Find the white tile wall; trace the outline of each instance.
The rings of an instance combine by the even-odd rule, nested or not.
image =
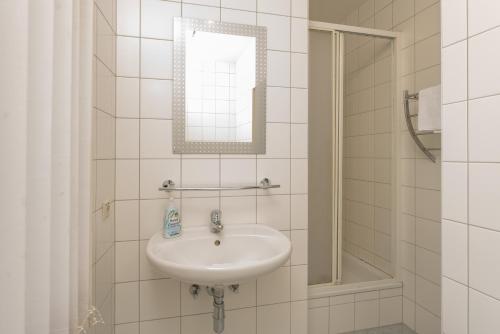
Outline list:
[[[188,293],[188,287],[156,271],[147,261],[144,250],[148,239],[160,229],[166,195],[157,191],[158,185],[169,178],[182,185],[223,185],[256,184],[264,175],[282,187],[271,191],[199,192],[176,195],[184,226],[205,225],[212,209],[222,208],[224,223],[263,223],[276,227],[291,238],[294,250],[290,261],[275,272],[241,286],[239,294],[227,293],[226,332],[242,334],[286,333],[307,334],[307,70],[307,0],[256,1],[220,0],[163,1],[159,0],[119,0],[117,6],[117,22],[116,173],[116,185],[110,187],[117,193],[116,216],[115,305],[115,332],[119,334],[200,333],[209,332],[212,326],[210,298],[204,293],[195,301]],[[173,155],[171,147],[172,97],[172,16],[186,16],[268,26],[268,56],[267,153],[263,155]],[[101,190],[101,198],[109,195]]]
[[[498,269],[500,232],[498,221],[498,188],[500,176],[498,147],[492,143],[499,141],[498,131],[492,129],[498,120],[496,103],[500,92],[497,77],[500,31],[497,27],[500,23],[498,15],[499,5],[498,1],[480,0],[463,0],[458,7],[450,1],[443,8],[443,17],[450,19],[443,21],[443,31],[447,31],[448,43],[443,40],[443,90],[451,91],[454,85],[444,79],[453,77],[452,68],[457,59],[453,54],[458,47],[469,52],[461,51],[460,62],[467,70],[461,79],[461,86],[465,80],[466,95],[445,100],[443,122],[445,142],[458,137],[462,145],[445,144],[444,158],[454,168],[443,168],[443,180],[454,178],[454,182],[443,182],[443,238],[443,333],[482,333],[497,332],[500,327],[498,316],[500,307],[498,283],[499,273]],[[451,207],[463,206],[460,216],[445,214],[444,203]],[[461,189],[458,197],[453,191],[458,183]],[[458,99],[466,101],[459,104],[451,104]]]
[[[398,221],[400,229],[401,275],[404,284],[403,297],[403,320],[411,328],[420,333],[440,333],[439,319],[440,310],[436,303],[428,300],[429,292],[440,295],[440,237],[441,203],[440,199],[441,179],[441,165],[429,162],[415,146],[406,129],[406,125],[402,121],[400,139],[400,181],[402,185],[400,190],[401,210]],[[399,79],[404,89],[412,92],[441,83],[441,39],[456,48],[451,50],[454,64],[443,64],[443,83],[448,82],[453,86],[443,85],[443,99],[452,102],[465,101],[467,94],[467,49],[457,42],[463,40],[468,34],[462,30],[464,24],[459,24],[454,20],[461,15],[460,8],[465,8],[464,1],[414,0],[368,0],[342,22],[348,24],[398,31],[402,33],[400,56],[401,75]],[[450,105],[445,111],[443,117],[454,119],[453,123],[443,121],[443,144],[447,161],[458,161],[468,155],[463,146],[468,140],[463,134],[467,119],[467,106],[463,104]],[[361,99],[358,108],[364,109],[374,103],[376,107],[387,103],[382,94],[388,88],[375,90],[374,95],[368,95],[368,104]],[[453,21],[453,25],[462,29],[457,31],[443,28],[442,37],[440,26],[440,6],[454,10],[442,19],[446,22]],[[439,136],[424,139],[432,141],[432,146],[439,145]],[[452,214],[463,216],[464,206]],[[454,71],[447,72],[444,66],[448,66]],[[444,201],[451,209],[452,204]],[[462,195],[465,190],[461,187]]]
[[[309,328],[308,334],[333,334],[342,333],[382,326],[400,323],[402,322],[402,288],[391,288],[358,293],[347,294],[309,300],[308,320]]]

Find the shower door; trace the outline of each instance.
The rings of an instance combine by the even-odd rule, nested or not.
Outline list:
[[[344,74],[343,53],[344,42],[343,33],[337,32],[310,30],[309,107],[309,237],[309,280],[310,284],[340,283],[342,275],[342,160],[343,150],[343,78]]]
[[[310,30],[309,71],[309,273],[309,284],[330,284],[349,283],[360,279],[353,267],[342,263],[343,254],[356,259],[357,263],[369,265],[391,276],[395,273],[396,254],[397,172],[397,140],[399,124],[397,115],[394,111],[395,104],[396,70],[394,39],[393,33],[357,27],[341,26],[318,22],[314,22],[314,28]]]

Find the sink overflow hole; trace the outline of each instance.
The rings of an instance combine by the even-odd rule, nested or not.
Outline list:
[[[217,246],[221,245],[220,244],[220,240],[217,240],[213,243]]]

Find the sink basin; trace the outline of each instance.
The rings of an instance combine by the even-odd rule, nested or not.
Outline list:
[[[291,252],[291,244],[289,239],[280,232],[266,225],[254,224],[243,224],[239,225],[225,225],[223,231],[217,234],[210,232],[208,226],[188,228],[184,228],[181,236],[171,239],[164,239],[161,232],[155,234],[149,241],[147,247],[147,257],[156,268],[172,277],[189,283],[213,286],[234,284],[261,276],[275,270],[287,261]]]

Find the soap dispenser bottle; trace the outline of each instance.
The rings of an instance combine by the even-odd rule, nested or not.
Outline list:
[[[163,234],[164,238],[171,238],[176,237],[180,235],[182,230],[182,224],[181,226],[180,216],[173,197],[170,197],[167,207],[164,214],[163,230]]]

